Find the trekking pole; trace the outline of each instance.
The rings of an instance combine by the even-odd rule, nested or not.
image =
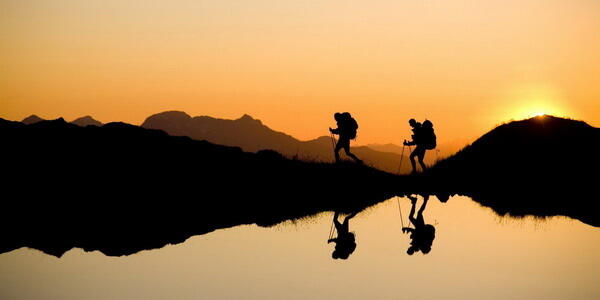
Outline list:
[[[401,170],[401,168],[403,161],[404,154],[406,145],[403,144],[401,155],[401,156],[398,169],[397,172],[397,174],[400,174]]]
[[[335,152],[336,144],[336,140],[333,133],[330,132],[331,139],[332,143],[332,147],[334,156],[334,161],[335,159]]]

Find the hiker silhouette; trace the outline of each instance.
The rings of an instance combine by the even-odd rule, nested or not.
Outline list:
[[[428,120],[426,120],[422,123],[417,122],[415,119],[410,119],[409,124],[412,128],[413,133],[411,142],[405,140],[403,144],[407,146],[417,145],[410,155],[410,159],[412,167],[412,172],[413,174],[417,172],[415,157],[417,157],[420,165],[424,172],[427,168],[424,162],[424,158],[427,150],[435,149],[436,145],[436,137],[433,128],[433,124]]]
[[[435,237],[435,227],[430,224],[426,224],[423,216],[423,212],[429,199],[429,195],[423,196],[423,203],[417,213],[416,217],[414,216],[418,197],[408,196],[412,204],[409,219],[415,228],[405,227],[401,229],[405,233],[410,233],[411,242],[407,252],[408,255],[412,255],[416,252],[420,251],[424,254],[428,254],[431,250],[432,243]]]
[[[356,247],[355,237],[354,233],[349,231],[349,220],[358,214],[355,212],[345,217],[342,224],[338,220],[339,212],[336,211],[333,218],[333,222],[337,231],[337,237],[328,239],[328,243],[334,242],[336,245],[331,257],[334,259],[346,259],[355,251]]]
[[[334,151],[336,163],[340,161],[339,152],[342,149],[344,149],[347,156],[351,157],[356,163],[362,164],[362,160],[361,160],[352,153],[350,151],[350,140],[355,139],[358,127],[356,120],[352,117],[350,113],[346,112],[342,113],[335,113],[334,118],[338,124],[336,129],[329,128],[331,133],[339,135],[339,139],[335,145]]]

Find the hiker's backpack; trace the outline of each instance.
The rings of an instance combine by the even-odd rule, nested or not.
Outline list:
[[[347,137],[351,139],[355,139],[357,135],[358,124],[356,120],[352,117],[350,113],[346,112],[342,114],[344,119],[345,129]]]
[[[432,122],[428,120],[425,120],[422,124],[422,126],[420,130],[420,134],[422,135],[420,139],[421,140],[424,147],[428,150],[432,150],[436,148],[437,144]]]

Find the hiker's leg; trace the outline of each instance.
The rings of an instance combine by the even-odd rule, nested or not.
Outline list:
[[[411,210],[409,214],[409,218],[410,222],[414,225],[416,224],[416,220],[414,216],[415,211],[416,207],[416,201],[412,201]]]
[[[340,231],[344,233],[350,232],[349,231],[349,221],[348,217],[345,217],[343,222],[341,226],[341,230]]]
[[[418,215],[422,215],[424,210],[425,210],[427,203],[429,199],[429,195],[427,195],[422,198],[424,198],[423,203],[420,208],[418,212]]]
[[[346,216],[344,219],[343,225],[344,224],[345,226],[349,226],[347,225],[349,222],[349,220],[355,216],[356,216],[357,213],[355,212],[351,214]]]
[[[423,171],[425,171],[427,168],[424,162],[425,151],[423,151],[423,154],[419,156],[419,162]]]
[[[416,167],[415,157],[416,155],[417,149],[416,149],[412,151],[409,157],[411,162],[413,173],[416,172],[417,172]]]
[[[342,224],[338,221],[338,217],[339,213],[337,212],[336,211],[333,218],[333,222],[337,231],[339,232],[341,230],[342,226]]]
[[[418,159],[420,165],[423,171],[427,170],[426,169],[426,166],[424,162],[424,158],[426,150],[426,149],[418,145],[414,152]],[[416,171],[416,166],[415,169]]]
[[[341,140],[338,140],[336,144],[336,146],[334,152],[336,162],[339,162],[340,158],[339,156],[339,152],[342,148]]]
[[[346,216],[347,221],[348,220],[356,216],[357,214],[357,212],[354,212],[350,214],[351,215]]]
[[[362,160],[361,160],[352,153],[350,152],[349,147],[349,146],[344,149],[347,156],[351,157],[353,160],[359,163],[362,163]]]

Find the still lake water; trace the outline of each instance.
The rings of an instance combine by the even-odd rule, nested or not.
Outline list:
[[[425,222],[436,227],[436,235],[430,254],[415,253],[411,256],[405,254],[410,242],[409,236],[400,232],[401,223],[396,200],[392,199],[363,211],[350,221],[350,230],[356,233],[357,250],[346,260],[333,260],[330,255],[335,245],[327,243],[332,216],[330,212],[295,222],[287,222],[271,228],[264,228],[253,225],[235,227],[193,237],[183,243],[124,257],[108,257],[98,252],[87,253],[75,248],[59,259],[31,249],[21,249],[0,255],[0,299],[301,299],[595,299],[600,299],[600,229],[563,217],[545,219],[500,217],[466,197],[453,197],[445,204],[432,197],[424,213]],[[400,199],[405,224],[410,207],[408,199]]]

